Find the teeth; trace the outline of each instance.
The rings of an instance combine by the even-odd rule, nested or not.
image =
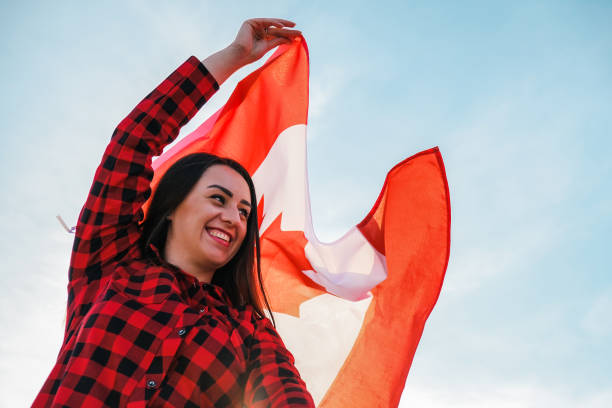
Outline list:
[[[230,241],[230,239],[229,235],[217,230],[210,230],[209,233],[211,235],[219,238],[224,240],[228,242]]]

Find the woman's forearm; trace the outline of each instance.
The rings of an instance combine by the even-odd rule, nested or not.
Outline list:
[[[248,63],[243,53],[233,45],[231,45],[217,52],[202,60],[202,62],[218,83],[220,85],[237,70]]]

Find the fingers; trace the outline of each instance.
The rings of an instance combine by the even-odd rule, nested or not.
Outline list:
[[[287,40],[291,40],[301,35],[301,31],[297,30],[293,30],[280,28],[271,27],[267,27],[264,31],[269,36],[277,37],[281,37],[287,39]]]
[[[278,18],[257,18],[251,19],[246,21],[251,22],[259,26],[266,27],[272,26],[281,27],[294,27],[295,23],[289,20],[282,19]]]
[[[269,50],[276,47],[277,46],[288,43],[291,41],[283,37],[278,37],[269,41],[267,46],[267,50]]]
[[[257,18],[244,21],[234,41],[231,45],[235,50],[239,50],[243,56],[242,60],[249,62],[255,61],[263,56],[266,52],[275,47],[282,44],[288,44],[301,35],[301,31],[288,28],[295,26],[295,23],[289,20],[274,18]]]
[[[284,27],[294,27],[295,23],[289,20],[274,18],[259,18],[247,20],[245,23],[251,26],[258,37],[266,36],[270,35],[275,36],[282,36],[286,38],[291,39],[301,34],[300,30],[290,30]]]
[[[244,25],[251,27],[252,33],[257,40],[263,40],[267,42],[280,38],[284,40],[280,42],[281,43],[285,42],[286,43],[301,35],[301,30],[293,30],[285,27],[294,27],[295,23],[288,20],[272,18],[258,18],[256,19],[251,19],[244,22]],[[276,40],[273,44],[280,44]]]

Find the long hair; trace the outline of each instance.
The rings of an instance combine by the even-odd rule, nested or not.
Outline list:
[[[234,306],[252,305],[260,317],[265,317],[261,299],[274,323],[274,319],[263,286],[260,265],[260,247],[257,210],[257,199],[253,182],[247,170],[240,163],[228,158],[223,158],[207,153],[196,153],[185,156],[172,165],[166,172],[160,181],[151,202],[143,227],[140,244],[145,256],[154,256],[150,247],[151,243],[162,253],[165,247],[170,222],[167,218],[188,195],[205,171],[213,165],[224,165],[233,169],[241,175],[247,183],[250,191],[251,208],[247,222],[247,229],[245,237],[239,249],[233,258],[225,265],[215,271],[211,283],[222,287],[228,295]],[[258,296],[255,287],[255,277],[263,299]]]

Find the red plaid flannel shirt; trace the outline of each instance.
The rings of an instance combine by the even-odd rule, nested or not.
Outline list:
[[[141,207],[150,194],[151,160],[178,135],[180,127],[186,124],[219,87],[216,82],[197,57],[191,57],[142,101],[117,127],[98,167],[89,195],[79,217],[69,273],[67,318],[64,340],[56,364],[33,404],[34,407],[168,406],[179,407],[278,407],[283,406],[314,407],[313,401],[294,365],[294,359],[267,318],[257,318],[252,307],[233,307],[221,287],[203,283],[160,259],[145,259],[139,247]]]

